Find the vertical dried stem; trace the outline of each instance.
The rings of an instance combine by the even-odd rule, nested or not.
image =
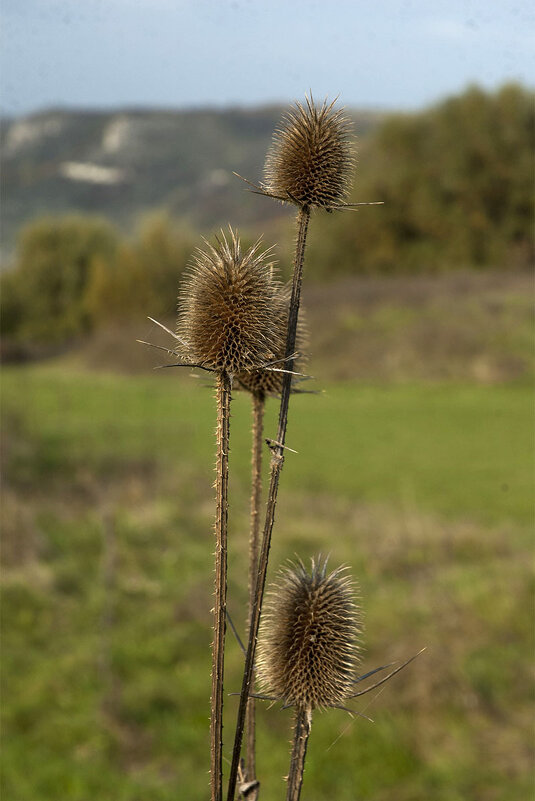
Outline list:
[[[228,373],[224,371],[217,375],[216,385],[217,407],[217,427],[216,432],[217,446],[216,469],[216,509],[215,532],[216,539],[215,560],[214,631],[212,653],[212,680],[210,730],[211,771],[211,801],[222,801],[222,745],[223,709],[224,648],[226,625],[228,497],[228,469],[230,406],[232,381]]]
[[[284,450],[291,385],[291,375],[285,372],[282,387],[277,439],[278,445],[272,447],[270,471],[270,482],[265,523],[258,567],[255,596],[252,608],[248,643],[237,720],[232,762],[229,777],[227,801],[233,801],[235,793],[245,718],[251,686],[263,595],[265,587],[272,531],[274,522],[279,480],[284,460]],[[292,355],[295,351],[296,334],[299,309],[305,249],[310,211],[309,206],[304,206],[299,209],[297,223],[298,228],[291,299],[290,302],[286,348],[286,369],[290,372],[293,368]]]
[[[252,486],[250,510],[249,576],[249,630],[254,601],[258,568],[259,538],[260,530],[260,508],[262,489],[262,463],[263,429],[265,402],[265,393],[261,391],[252,393]],[[247,780],[252,783],[256,778],[255,739],[255,698],[249,698],[247,703],[246,720],[246,772]],[[252,790],[251,800],[256,801],[257,792]],[[250,683],[254,684],[254,672]]]
[[[287,789],[287,801],[299,801],[303,780],[305,760],[306,756],[308,741],[311,729],[312,717],[311,710],[301,706],[297,706],[295,716],[294,735]]]

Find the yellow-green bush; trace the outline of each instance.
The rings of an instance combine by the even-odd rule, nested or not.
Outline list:
[[[160,315],[173,312],[179,277],[193,248],[192,240],[186,233],[175,230],[171,221],[164,215],[154,215],[141,222],[138,236],[131,242],[122,241],[118,232],[104,220],[83,217],[45,218],[31,223],[22,230],[14,267],[2,277],[2,317],[3,333],[25,342],[60,343],[103,324],[120,321],[133,316]]]

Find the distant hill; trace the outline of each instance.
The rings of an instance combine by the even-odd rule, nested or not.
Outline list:
[[[242,225],[284,213],[278,204],[248,204],[243,184],[231,174],[236,171],[252,180],[259,180],[267,147],[283,110],[280,106],[254,109],[172,111],[124,110],[110,112],[49,110],[16,119],[1,121],[3,177],[2,195],[3,253],[12,249],[19,226],[39,215],[77,211],[104,215],[125,230],[130,230],[138,216],[156,207],[162,207],[197,228],[207,229],[230,221]],[[370,112],[355,112],[356,132],[361,138],[377,125],[384,115]]]

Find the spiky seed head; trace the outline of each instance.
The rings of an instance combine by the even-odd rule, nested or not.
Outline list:
[[[295,108],[288,112],[274,135],[272,145],[267,155],[262,186],[266,192],[304,206],[330,208],[344,202],[347,195],[354,166],[350,132],[351,124],[341,109],[334,109],[334,101],[329,104],[325,100],[321,107],[316,106],[312,98],[306,97],[305,105],[296,102]]]
[[[242,251],[240,239],[230,227],[228,238],[223,231],[214,245],[206,242],[206,250],[197,249],[179,293],[177,333],[186,359],[218,371],[225,371],[235,374],[253,370],[274,359],[279,347],[279,332],[276,322],[280,301],[277,282],[274,277],[274,265],[270,261],[271,251],[260,251],[260,241],[246,251]]]
[[[327,573],[327,559],[311,559],[311,571],[307,570],[302,562],[292,563],[281,572],[278,580],[267,595],[260,631],[258,647],[257,673],[264,690],[289,704],[311,709],[340,705],[351,694],[359,656],[359,636],[362,630],[360,613],[355,599],[356,586],[343,567]]]
[[[274,322],[278,333],[276,351],[272,368],[278,369],[268,369],[264,368],[240,374],[237,377],[240,386],[252,393],[278,396],[281,391],[285,373],[277,371],[287,369],[287,364],[285,360],[287,331],[291,290],[291,284],[281,284],[278,287],[279,302],[274,310]],[[295,350],[301,355],[293,361],[294,370],[304,358],[302,354],[308,339],[308,331],[302,309],[297,324]]]

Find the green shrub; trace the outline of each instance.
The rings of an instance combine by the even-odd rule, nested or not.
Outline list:
[[[469,267],[527,268],[533,258],[531,231],[533,204],[531,181],[534,164],[532,148],[535,116],[533,94],[515,85],[507,85],[494,94],[473,88],[430,109],[416,114],[399,114],[388,117],[369,144],[357,173],[355,201],[384,201],[384,206],[360,209],[357,214],[339,214],[334,222],[320,218],[311,233],[309,272],[318,276],[365,272],[431,271]]]
[[[118,235],[106,221],[70,215],[64,218],[43,218],[24,227],[19,238],[18,253],[14,269],[4,276],[2,282],[2,312],[5,332],[15,334],[22,340],[56,343],[81,333],[89,328],[89,320],[85,310],[83,298],[92,261],[98,257],[108,264],[114,258],[118,243]]]
[[[133,316],[145,316],[148,312],[156,316],[174,313],[179,277],[194,247],[188,234],[174,228],[172,221],[166,215],[156,214],[141,221],[138,236],[131,242],[121,241],[119,233],[106,221],[87,217],[46,218],[32,222],[22,230],[14,267],[2,276],[2,332],[24,342],[58,344],[111,321],[118,322]]]

